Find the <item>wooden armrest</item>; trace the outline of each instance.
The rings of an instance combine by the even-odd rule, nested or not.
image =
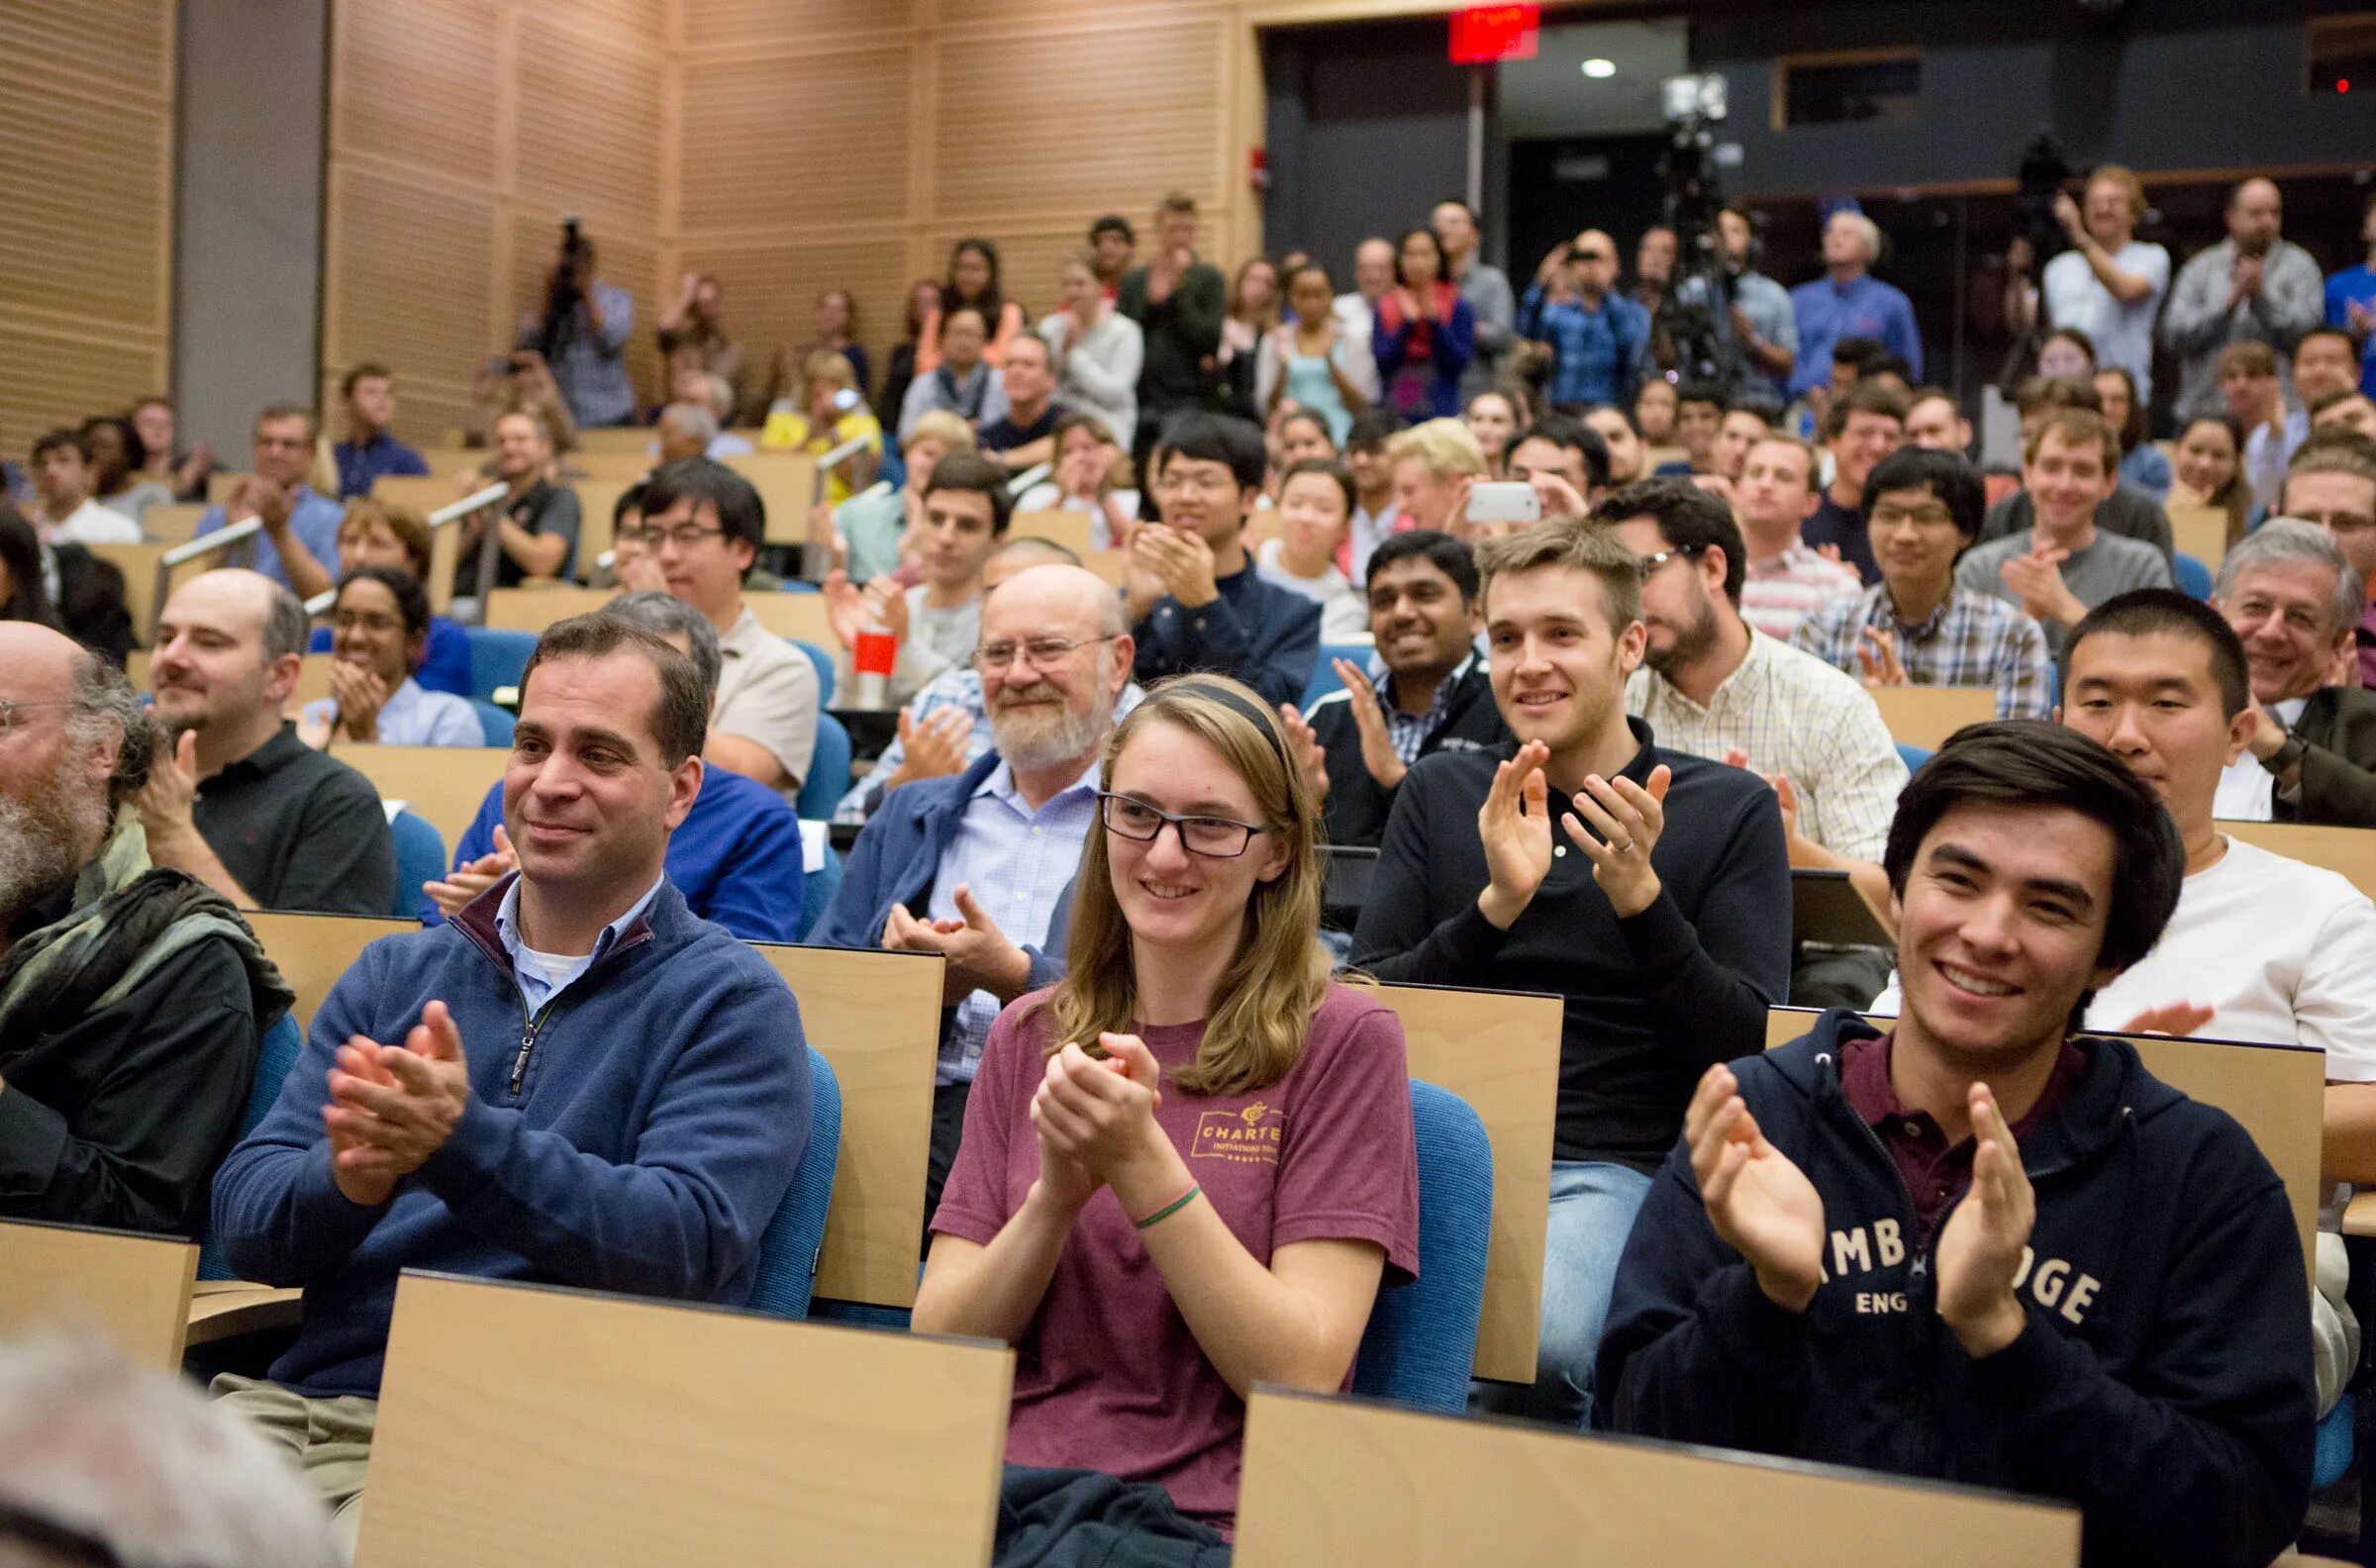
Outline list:
[[[2355,1195],[2347,1205],[2341,1221],[2341,1232],[2347,1236],[2376,1236],[2376,1190]]]
[[[296,1288],[276,1289],[241,1282],[207,1282],[191,1300],[185,1345],[199,1345],[263,1330],[292,1326],[302,1321],[302,1292]]]

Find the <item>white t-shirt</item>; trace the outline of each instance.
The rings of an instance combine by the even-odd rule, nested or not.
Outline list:
[[[1340,642],[1368,637],[1369,631],[1367,606],[1341,571],[1332,564],[1318,577],[1303,577],[1288,570],[1280,561],[1284,541],[1276,538],[1260,542],[1255,555],[1255,570],[1262,580],[1311,600],[1322,607],[1321,638],[1325,642]]]
[[[2275,778],[2248,748],[2224,769],[2215,794],[2214,817],[2220,820],[2257,822],[2273,821]],[[2298,721],[2307,703],[2307,697],[2279,702],[2270,709],[2280,725],[2290,730]]]
[[[2151,953],[2094,996],[2084,1020],[2090,1029],[2117,1030],[2146,1010],[2183,1002],[2212,1007],[2215,1015],[2197,1032],[2204,1038],[2319,1047],[2326,1052],[2326,1077],[2336,1082],[2376,1082],[2376,906],[2339,874],[2280,856],[2232,837],[2219,862],[2186,878],[2174,916]],[[1896,975],[1870,1011],[1895,1016],[1901,1007]]]
[[[2054,326],[2083,330],[2095,345],[2098,365],[2128,369],[2137,382],[2139,403],[2150,403],[2154,321],[2170,280],[2170,256],[2163,246],[2131,240],[2114,258],[2117,270],[2147,278],[2151,292],[2133,304],[2123,304],[2103,285],[2081,250],[2067,250],[2048,261],[2042,278],[2047,320]]]
[[[138,543],[143,539],[141,525],[119,512],[103,506],[95,500],[86,499],[73,513],[48,529],[45,537],[49,541],[87,544]]]

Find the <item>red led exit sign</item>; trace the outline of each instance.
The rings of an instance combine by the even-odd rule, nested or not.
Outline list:
[[[1451,14],[1448,54],[1453,64],[1476,64],[1534,58],[1538,49],[1539,5],[1511,4],[1467,9]]]

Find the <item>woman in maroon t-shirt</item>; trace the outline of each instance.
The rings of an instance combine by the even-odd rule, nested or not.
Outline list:
[[[1075,887],[1065,981],[1009,1006],[986,1042],[913,1318],[916,1330],[997,1337],[1019,1348],[1002,1532],[1030,1523],[1127,1513],[1133,1536],[1217,1545],[1235,1515],[1245,1393],[1256,1380],[1324,1392],[1344,1389],[1380,1282],[1410,1279],[1417,1268],[1417,1185],[1402,1032],[1394,1014],[1370,996],[1331,983],[1329,958],[1316,939],[1322,870],[1315,839],[1319,806],[1272,714],[1247,687],[1215,676],[1190,676],[1158,686],[1117,729],[1102,771],[1101,831],[1091,833]],[[1179,1516],[1145,1494],[1106,1478],[1163,1486]]]

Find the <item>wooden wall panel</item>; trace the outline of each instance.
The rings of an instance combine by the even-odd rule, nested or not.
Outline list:
[[[752,242],[706,242],[689,235],[682,240],[680,265],[716,274],[724,292],[728,317],[745,351],[748,397],[762,396],[776,349],[809,342],[816,298],[827,287],[848,288],[855,298],[861,343],[896,343],[903,317],[907,238],[898,228],[887,228],[872,237],[839,228],[822,231],[817,238]]]
[[[682,17],[682,41],[689,53],[713,47],[737,49],[781,42],[808,45],[845,34],[876,39],[911,29],[917,23],[920,0],[875,0],[870,4],[842,0],[679,0]]]
[[[497,201],[482,188],[351,162],[333,169],[330,199],[343,243],[326,296],[326,337],[340,344],[339,363],[325,367],[323,407],[335,407],[339,380],[348,364],[374,360],[402,371],[400,410],[409,428],[433,433],[458,427],[467,419],[471,373],[488,352],[490,300],[484,287],[456,287],[454,280],[490,277],[497,241]]]
[[[587,34],[582,23],[567,27],[538,10],[524,10],[520,19],[519,106],[514,189],[522,196],[557,204],[560,211],[581,214],[607,264],[606,235],[655,239],[659,208],[659,172],[656,155],[662,111],[660,50],[648,40],[632,37],[602,40]]]
[[[498,146],[498,16],[487,0],[410,0],[404,5],[351,4],[339,7],[335,18],[332,139],[334,149],[438,171],[480,187],[492,188]],[[333,151],[334,177],[342,159]]]
[[[689,57],[683,67],[682,141],[687,152],[677,173],[678,227],[689,249],[710,234],[804,234],[813,239],[848,227],[904,223],[909,172],[908,96],[913,51],[903,44],[799,54],[777,51]]]
[[[168,384],[172,213],[174,6],[170,0],[10,0],[0,7],[0,100],[10,107],[0,127],[0,449],[20,456],[43,430],[123,406]]]

